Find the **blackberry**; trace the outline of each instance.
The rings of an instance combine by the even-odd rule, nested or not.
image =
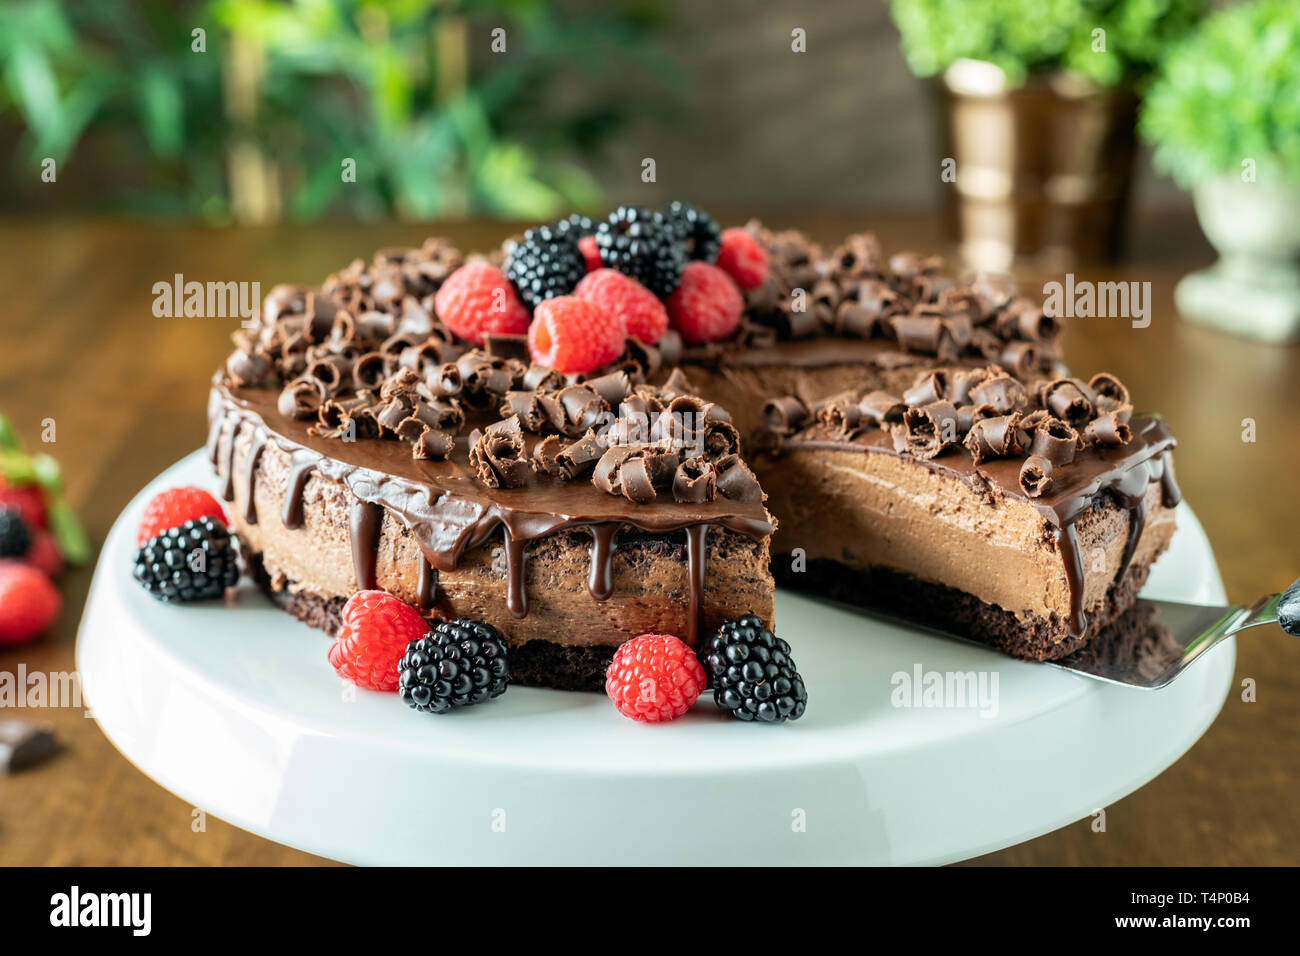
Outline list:
[[[31,534],[26,524],[17,510],[12,508],[2,508],[0,512],[0,558],[12,557],[20,558],[26,555],[31,545]]]
[[[596,226],[589,217],[577,213],[573,213],[566,218],[561,220],[554,224],[554,228],[561,232],[571,232],[579,238],[594,234]]]
[[[707,212],[683,201],[677,200],[664,207],[662,213],[676,231],[679,240],[689,258],[710,263],[715,262],[721,245],[721,228]]]
[[[679,284],[687,260],[683,244],[679,241],[677,230],[662,213],[650,211],[643,207],[621,206],[596,228],[595,238],[603,264],[634,278],[660,298],[666,298]]]
[[[471,705],[504,694],[509,681],[509,664],[505,640],[499,631],[488,624],[462,618],[454,621],[440,621],[427,635],[409,643],[399,665],[399,695],[407,705],[421,712],[441,714],[455,707]]]
[[[579,236],[576,230],[555,224],[542,226],[526,231],[522,239],[510,245],[507,251],[504,271],[515,287],[521,299],[531,310],[547,299],[571,293],[586,271],[585,259],[578,245]]]
[[[237,548],[229,531],[212,516],[203,516],[162,532],[147,541],[135,553],[133,577],[156,599],[167,603],[196,601],[217,598],[237,582],[239,575]]]
[[[757,616],[748,615],[722,625],[707,646],[705,663],[712,677],[715,703],[738,719],[746,721],[774,722],[798,719],[805,712],[807,700],[806,688],[791,657],[788,644],[774,635]]]

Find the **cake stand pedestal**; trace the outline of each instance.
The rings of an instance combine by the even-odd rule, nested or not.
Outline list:
[[[328,637],[291,619],[250,586],[241,588],[229,603],[172,608],[153,601],[129,577],[134,533],[145,499],[164,486],[213,483],[202,453],[192,454],[161,475],[126,509],[105,543],[78,637],[78,663],[87,700],[106,735],[142,771],[187,802],[264,837],[330,858],[360,864],[940,864],[982,854],[1078,821],[1140,787],[1180,757],[1216,718],[1234,674],[1235,646],[1228,641],[1165,690],[1147,692],[1112,686],[872,620],[781,591],[777,598],[778,631],[791,644],[811,694],[805,718],[782,726],[754,726],[727,719],[707,700],[674,724],[650,727],[622,718],[604,696],[515,687],[496,701],[438,718],[407,709],[394,695],[358,690],[340,681],[326,660]],[[1202,603],[1227,603],[1211,550],[1191,510],[1182,505],[1173,547],[1153,571],[1146,596]],[[974,694],[923,707],[925,696],[905,688],[919,674],[957,675]]]

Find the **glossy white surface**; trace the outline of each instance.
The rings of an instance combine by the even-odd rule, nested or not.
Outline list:
[[[1114,687],[865,618],[781,591],[777,599],[778,631],[790,642],[811,694],[805,718],[783,726],[752,726],[723,718],[707,699],[672,725],[646,726],[622,718],[604,696],[516,687],[496,701],[438,718],[415,713],[393,696],[358,690],[342,683],[325,660],[329,637],[291,619],[250,586],[242,587],[232,606],[167,607],[152,600],[130,580],[130,558],[142,503],[158,488],[184,483],[213,486],[206,460],[197,452],[164,473],[126,509],[105,544],[77,642],[85,696],[108,737],[141,770],[195,806],[263,836],[336,859],[365,864],[945,863],[1010,845],[1078,820],[1139,787],[1177,759],[1214,720],[1232,679],[1236,647],[1226,642],[1166,690],[1146,692]],[[1156,567],[1144,594],[1207,604],[1226,600],[1210,548],[1192,512],[1183,506],[1173,548]],[[978,708],[904,708],[892,706],[893,674],[926,671],[971,672],[997,684],[997,712],[983,717]]]

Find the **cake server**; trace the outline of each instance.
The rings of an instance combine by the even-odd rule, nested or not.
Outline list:
[[[1265,596],[1248,606],[1219,606],[1139,599],[1121,619],[1122,625],[1109,627],[1083,649],[1061,659],[1042,663],[1093,679],[1151,691],[1172,682],[1217,644],[1248,629],[1277,623],[1289,635],[1300,636],[1300,579],[1283,592]],[[921,630],[983,647],[987,646],[960,633],[920,624]],[[859,608],[852,609],[915,628],[919,625],[902,617]]]

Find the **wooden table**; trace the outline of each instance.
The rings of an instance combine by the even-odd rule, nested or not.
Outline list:
[[[161,469],[203,443],[207,378],[227,352],[233,320],[153,317],[153,284],[178,274],[201,281],[312,281],[379,246],[419,242],[426,227],[376,225],[229,231],[105,222],[36,222],[0,225],[0,274],[5,295],[0,353],[0,406],[32,446],[39,443],[43,419],[54,419],[57,441],[44,448],[62,462],[70,496],[97,542],[132,495]],[[1130,384],[1141,408],[1164,412],[1179,437],[1178,477],[1213,541],[1230,597],[1240,602],[1283,587],[1299,574],[1300,349],[1260,346],[1185,325],[1173,311],[1172,288],[1179,274],[1213,259],[1192,220],[1173,215],[1139,225],[1129,262],[1103,270],[1081,270],[1079,278],[1150,281],[1154,321],[1144,330],[1117,319],[1076,319],[1066,338],[1071,365],[1082,374],[1107,369]],[[1295,864],[1300,861],[1300,816],[1294,811],[1300,776],[1300,644],[1272,629],[1240,641],[1236,681],[1254,680],[1258,702],[1245,704],[1234,691],[1212,729],[1182,760],[1144,788],[1108,809],[1107,831],[1094,834],[1086,820],[982,859],[987,864]],[[193,809],[155,784],[119,755],[79,708],[36,713],[56,724],[66,748],[55,760],[0,781],[0,864],[297,864],[323,862],[208,817],[204,831],[195,833]],[[0,670],[71,671],[75,632],[91,574],[87,568],[68,575],[62,585],[66,606],[53,633],[27,648],[0,652]],[[930,216],[894,216],[872,220],[887,248],[944,249]],[[440,229],[469,248],[485,248],[507,231],[496,224],[460,224]],[[864,223],[822,218],[784,221],[828,242]],[[1255,421],[1257,441],[1242,442],[1244,419]]]

